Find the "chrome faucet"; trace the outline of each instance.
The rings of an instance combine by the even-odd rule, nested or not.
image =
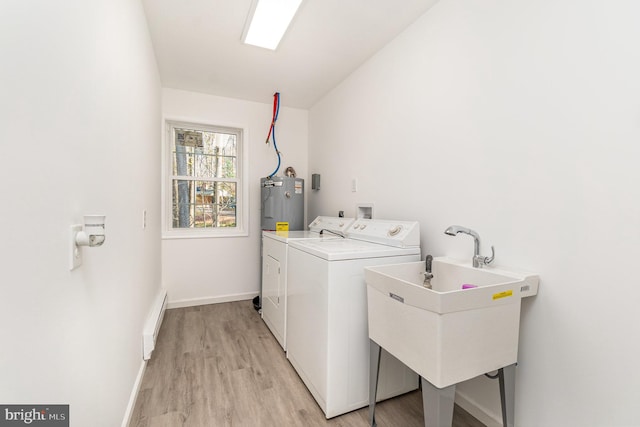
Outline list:
[[[472,264],[474,268],[481,268],[485,265],[487,265],[493,261],[495,257],[495,253],[493,245],[491,247],[492,253],[491,257],[486,257],[479,254],[480,246],[480,238],[477,232],[473,230],[463,227],[455,225],[452,225],[445,230],[445,234],[449,235],[454,236],[459,233],[468,234],[474,238],[474,254],[472,260]]]

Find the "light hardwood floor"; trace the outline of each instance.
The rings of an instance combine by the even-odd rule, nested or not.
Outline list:
[[[152,359],[148,363],[131,421],[130,427],[174,427],[245,426],[250,427],[321,426],[368,427],[368,407],[328,420],[285,357],[281,348],[249,301],[236,302],[167,310]],[[375,407],[378,427],[420,427],[424,425],[420,390],[380,403]],[[453,427],[482,427],[485,426],[456,405]]]

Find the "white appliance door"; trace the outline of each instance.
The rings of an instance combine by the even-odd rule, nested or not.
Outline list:
[[[270,238],[264,238],[263,243],[262,289],[262,313],[263,319],[281,346],[286,350],[286,256],[287,246],[286,244]]]

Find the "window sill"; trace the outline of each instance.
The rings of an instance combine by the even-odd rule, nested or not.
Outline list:
[[[195,230],[180,230],[164,231],[161,236],[162,240],[185,239],[221,238],[236,237],[247,237],[249,234],[247,230],[209,230],[205,231],[200,229]]]

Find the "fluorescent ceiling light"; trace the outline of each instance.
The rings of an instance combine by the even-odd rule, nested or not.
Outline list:
[[[248,28],[245,29],[245,34],[243,38],[244,43],[275,50],[291,22],[302,1],[303,0],[255,0],[252,8],[253,14],[250,18]]]

